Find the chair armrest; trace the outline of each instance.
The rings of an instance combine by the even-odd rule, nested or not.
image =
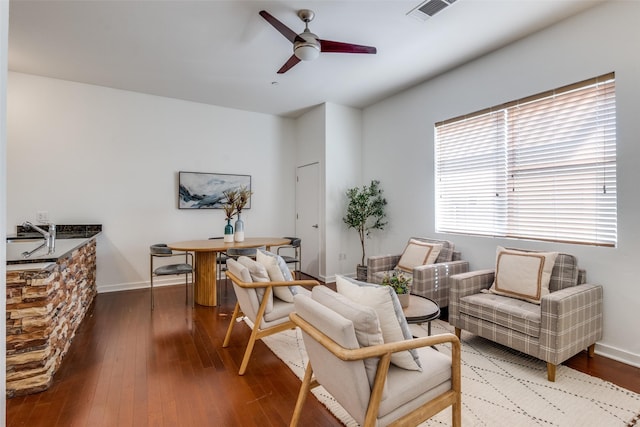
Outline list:
[[[480,293],[484,289],[489,289],[494,280],[495,271],[492,269],[487,269],[485,270],[478,270],[449,276],[450,297],[452,299],[454,298],[453,294],[455,294],[455,300],[469,295]]]
[[[468,261],[452,261],[433,264],[428,264],[416,267],[413,270],[413,280],[424,280],[438,276],[443,277],[448,277],[455,274],[459,274],[468,272],[469,265]]]
[[[289,316],[292,321],[306,333],[321,344],[337,357],[345,361],[363,360],[368,358],[379,357],[384,355],[417,348],[431,346],[438,344],[449,343],[459,348],[460,342],[454,334],[446,333],[424,337],[405,340],[358,348],[356,349],[349,349],[342,347],[301,317],[296,312],[292,312]]]
[[[450,276],[448,281],[449,291],[449,323],[455,327],[459,327],[459,303],[460,299],[466,296],[480,293],[484,289],[488,289],[494,281],[495,270],[491,269],[477,270],[465,273],[457,274]]]
[[[271,287],[294,286],[298,285],[303,286],[315,286],[321,284],[315,280],[303,280],[281,281],[257,282],[245,282],[241,280],[231,272],[227,270],[225,273],[234,283],[240,287],[245,288],[258,288]]]
[[[402,254],[396,254],[394,255],[381,255],[369,257],[367,261],[367,281],[372,283],[373,274],[377,272],[393,270],[396,266]]]
[[[540,359],[554,364],[558,364],[586,348],[602,338],[603,320],[603,286],[593,284],[582,284],[553,292],[543,297],[541,303]]]
[[[411,288],[411,293],[429,298],[436,302],[441,308],[449,306],[449,287],[448,282],[451,275],[468,272],[469,266],[468,261],[452,261],[447,262],[418,266],[413,269]]]

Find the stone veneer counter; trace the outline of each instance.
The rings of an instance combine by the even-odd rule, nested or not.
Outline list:
[[[58,238],[54,255],[33,257],[26,263],[8,265],[6,276],[6,379],[7,398],[43,391],[50,387],[54,376],[70,346],[77,329],[89,308],[96,294],[96,237],[95,233],[92,237],[68,239]],[[8,264],[10,258],[7,251]]]

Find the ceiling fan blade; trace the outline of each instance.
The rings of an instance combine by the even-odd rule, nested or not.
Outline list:
[[[293,44],[298,38],[300,42],[305,40],[299,37],[297,33],[296,33],[266,11],[263,10],[259,12],[260,15],[283,35]]]
[[[319,39],[318,40],[321,46],[321,52],[338,53],[353,53],[376,54],[378,50],[374,47],[340,42],[327,40]]]
[[[297,56],[293,55],[287,60],[287,62],[276,72],[279,74],[283,74],[301,61]]]

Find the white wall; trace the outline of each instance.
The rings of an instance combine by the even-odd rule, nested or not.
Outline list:
[[[26,220],[34,221],[37,211],[46,210],[54,223],[103,223],[103,233],[98,240],[98,288],[100,292],[147,286],[149,278],[148,265],[148,246],[153,243],[206,238],[222,235],[225,223],[223,210],[177,210],[177,171],[186,171],[243,174],[252,175],[252,208],[243,212],[247,236],[282,236],[294,233],[295,149],[293,120],[190,102],[11,72],[8,79],[7,200],[7,231],[13,233],[16,225]]]
[[[621,2],[606,3],[405,92],[365,109],[363,161],[365,181],[369,177],[380,177],[389,201],[390,226],[387,233],[376,240],[381,252],[400,252],[409,236],[434,236],[433,127],[435,122],[592,77],[612,71],[616,72],[618,176],[618,246],[614,248],[600,248],[578,245],[556,244],[451,235],[439,235],[453,241],[474,270],[493,266],[496,244],[537,249],[553,249],[575,254],[581,266],[586,269],[588,282],[602,284],[604,288],[604,336],[595,349],[600,353],[640,367],[640,324],[637,313],[640,302],[639,274],[635,263],[640,252],[640,201],[637,185],[640,180],[640,145],[637,140],[640,133],[640,58],[636,48],[640,43],[640,29],[637,25],[637,18],[640,14],[640,2]]]
[[[357,233],[353,230],[348,231],[342,220],[346,205],[345,189],[362,184],[361,167],[362,117],[361,110],[330,103],[326,103],[312,109],[296,120],[296,138],[298,145],[296,165],[300,166],[316,162],[320,164],[321,184],[320,192],[323,196],[320,205],[320,279],[333,282],[337,273],[355,275],[355,267],[360,259],[360,247]],[[345,259],[339,259],[339,254],[345,254]]]
[[[7,181],[6,168],[6,126],[7,122],[6,105],[8,34],[8,25],[9,1],[2,1],[0,4],[0,177],[2,177],[0,184],[0,241],[4,241],[6,236],[5,230],[6,222],[6,185]],[[0,365],[3,369],[0,375],[0,394],[2,397],[2,402],[0,405],[0,425],[4,426],[6,422],[6,368],[6,334],[0,334]],[[0,297],[0,306],[6,306],[6,245],[0,245],[0,288],[2,291]],[[0,321],[0,331],[6,331],[6,319],[3,315]]]
[[[324,223],[326,230],[326,277],[333,282],[337,273],[355,275],[356,265],[360,263],[361,257],[360,243],[357,231],[348,228],[342,220],[346,212],[346,190],[351,187],[362,185],[361,159],[362,155],[362,114],[361,110],[335,104],[327,103],[326,108],[327,129],[326,148],[326,165],[325,204],[326,219]],[[345,254],[344,259],[340,259],[340,254]]]

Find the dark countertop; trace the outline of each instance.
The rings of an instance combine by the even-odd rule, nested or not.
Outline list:
[[[92,237],[98,234],[102,231],[102,224],[74,224],[68,225],[63,224],[59,225],[56,225],[56,239],[85,238]],[[16,234],[6,236],[8,240],[38,238],[42,238],[42,235],[38,232],[30,229],[26,229],[21,225],[16,226]],[[41,228],[48,230],[48,224],[36,224]]]

